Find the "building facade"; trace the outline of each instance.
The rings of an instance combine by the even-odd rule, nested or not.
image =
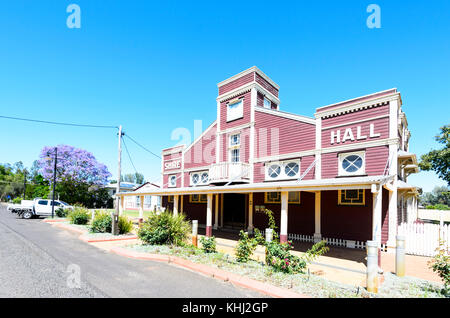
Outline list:
[[[313,118],[282,111],[280,107],[279,86],[255,66],[218,83],[217,118],[192,144],[162,150],[162,188],[152,191],[135,191],[134,195],[162,195],[162,205],[176,213],[183,212],[190,219],[195,219],[205,226],[207,235],[212,235],[213,230],[221,228],[254,230],[267,228],[266,208],[272,210],[280,233],[281,242],[293,237],[316,241],[326,238],[330,242],[339,242],[348,247],[363,247],[367,240],[376,240],[383,246],[395,246],[395,237],[398,223],[413,219],[417,204],[417,188],[407,184],[407,176],[418,171],[416,156],[408,151],[410,135],[400,93],[396,89],[392,89],[317,108]]]

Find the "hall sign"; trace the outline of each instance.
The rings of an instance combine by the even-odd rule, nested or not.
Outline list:
[[[369,136],[365,135],[362,134],[362,126],[352,127],[354,128],[347,128],[342,134],[342,131],[340,130],[331,131],[331,144],[338,143],[344,143],[347,141],[364,140],[368,138],[376,138],[381,136],[380,132],[376,134],[374,124],[370,124],[369,129]]]
[[[164,164],[165,170],[176,169],[181,167],[181,160],[174,160],[176,161],[169,162]]]

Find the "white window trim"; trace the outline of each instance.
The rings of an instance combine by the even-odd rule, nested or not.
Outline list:
[[[227,122],[242,118],[243,118],[244,99],[241,99],[227,103]],[[230,112],[229,106],[231,105],[238,104],[236,103],[240,103],[240,106],[234,111]]]
[[[230,134],[229,141],[229,147],[239,147],[241,143],[240,137],[241,133],[239,132],[240,133],[236,133]],[[238,138],[238,140],[239,138],[238,143],[234,144],[232,144],[232,140],[234,136],[239,136]]]
[[[268,109],[272,109],[272,101],[268,98],[265,96],[263,98],[263,108]],[[269,107],[266,107],[266,101],[270,102],[269,103]]]
[[[176,187],[177,185],[177,176],[175,175],[169,175],[168,178],[168,187]],[[175,177],[175,183],[173,186],[171,182],[172,177]]]
[[[236,163],[241,162],[241,156],[240,147],[234,147],[229,149],[229,162],[232,163]],[[239,152],[239,161],[235,162],[237,161],[232,161],[232,154],[233,150],[238,150]]]
[[[365,170],[366,164],[365,151],[358,151],[356,152],[349,152],[341,153],[339,154],[338,171],[338,175],[341,176],[349,176],[364,175],[366,174]],[[342,165],[343,160],[348,156],[352,156],[350,155],[356,155],[361,157],[363,162],[362,161],[362,165],[360,169],[354,172],[349,172],[345,171]]]
[[[201,171],[195,171],[190,173],[190,179],[189,177],[190,182],[190,186],[195,186],[208,185],[209,183],[209,170],[203,170]],[[208,172],[208,178],[207,182],[202,182],[202,174],[206,172],[207,174]],[[199,178],[199,182],[196,184],[193,183],[193,177],[196,173],[197,174]]]
[[[265,163],[265,181],[269,181],[288,180],[297,179],[300,177],[301,167],[301,161],[300,159],[296,159],[294,160],[290,160],[273,162],[269,162]],[[298,173],[294,176],[288,176],[285,171],[285,167],[290,163],[294,163],[298,164],[299,168],[299,169]],[[272,165],[279,165],[281,170],[279,175],[275,178],[270,177],[268,173],[269,169]]]

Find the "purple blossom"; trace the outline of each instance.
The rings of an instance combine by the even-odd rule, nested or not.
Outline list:
[[[78,183],[84,183],[92,185],[106,185],[111,174],[105,165],[97,161],[93,154],[85,150],[66,145],[59,145],[56,147],[44,147],[41,151],[38,162],[39,169],[44,179],[51,181],[53,180],[55,153],[55,148],[57,148],[57,169],[56,178],[57,182],[66,181],[72,181]]]

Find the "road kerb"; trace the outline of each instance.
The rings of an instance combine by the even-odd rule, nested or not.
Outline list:
[[[155,254],[133,251],[120,247],[113,247],[110,251],[116,254],[123,256],[137,259],[159,261],[165,261],[169,263],[173,263],[177,265],[223,281],[228,281],[233,284],[259,292],[272,297],[281,298],[308,298],[308,296],[304,295],[282,288],[276,286],[239,275],[215,268],[202,264],[198,264],[179,257],[159,254]]]
[[[135,235],[126,237],[114,238],[103,238],[105,239],[99,238],[92,238],[86,237],[85,233],[79,237],[79,239],[85,242],[90,243],[105,242],[120,241],[137,239],[138,237]]]

